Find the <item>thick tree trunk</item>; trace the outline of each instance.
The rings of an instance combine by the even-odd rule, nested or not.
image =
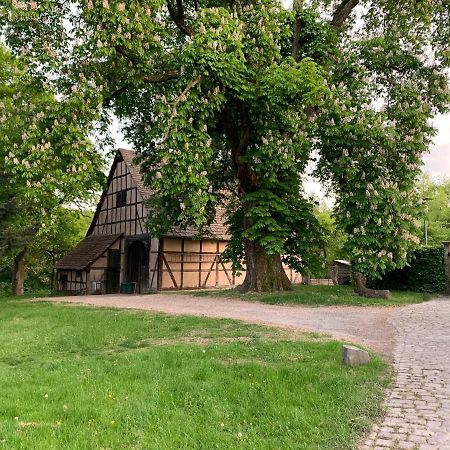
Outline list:
[[[389,290],[378,290],[370,289],[366,287],[366,278],[360,272],[356,272],[353,274],[354,284],[354,290],[358,295],[370,298],[374,298],[389,299],[391,295]]]
[[[24,249],[15,257],[14,261],[12,273],[12,295],[23,295],[24,293],[25,266],[25,259],[26,249]]]
[[[246,274],[244,283],[237,289],[242,292],[248,292],[250,291],[261,292],[286,291],[292,289],[292,285],[283,268],[280,255],[268,255],[262,247],[258,243],[246,240],[244,244],[246,260]]]

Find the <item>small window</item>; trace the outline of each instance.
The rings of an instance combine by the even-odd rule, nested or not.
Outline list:
[[[126,206],[127,202],[127,192],[126,190],[122,190],[122,191],[117,192],[116,197],[116,207],[121,207]]]

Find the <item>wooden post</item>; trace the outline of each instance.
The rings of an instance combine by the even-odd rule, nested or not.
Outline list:
[[[185,241],[186,240],[182,239],[181,246],[181,255],[180,268],[181,272],[180,277],[180,289],[183,289],[184,281],[184,259],[185,245]]]
[[[157,284],[158,284],[157,288],[159,291],[162,290],[163,276],[163,263],[162,259],[163,255],[163,246],[164,238],[159,239],[158,254],[158,273]]]
[[[200,240],[199,257],[199,270],[198,287],[201,288],[202,286],[202,240]]]
[[[219,256],[220,252],[219,243],[217,240],[216,245],[216,267],[215,282],[215,286],[218,287],[219,283]]]
[[[55,276],[55,269],[56,268],[52,267],[51,279],[50,286],[50,292],[52,296],[54,294]],[[53,265],[54,267],[54,264]]]
[[[445,268],[447,279],[447,284],[446,293],[450,295],[450,241],[444,241],[443,244],[444,248],[444,252]]]

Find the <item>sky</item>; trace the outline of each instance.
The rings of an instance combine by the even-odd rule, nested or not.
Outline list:
[[[442,115],[437,117],[434,122],[435,127],[438,129],[438,133],[434,140],[434,142],[430,149],[430,153],[424,156],[424,172],[430,174],[435,177],[450,177],[450,114]]]

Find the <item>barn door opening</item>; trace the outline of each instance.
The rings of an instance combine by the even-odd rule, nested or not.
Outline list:
[[[127,281],[136,283],[136,292],[143,293],[147,291],[148,283],[148,252],[146,246],[140,241],[135,241],[128,247],[127,258]]]
[[[120,275],[120,250],[108,250],[108,267],[106,273],[106,291],[108,294],[113,293],[119,293]]]

